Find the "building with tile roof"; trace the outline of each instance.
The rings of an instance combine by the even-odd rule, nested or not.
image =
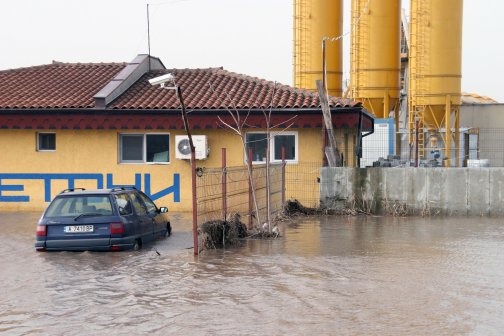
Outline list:
[[[263,112],[271,108],[276,132],[283,131],[274,138],[287,146],[288,164],[307,162],[323,164],[322,114],[317,94],[257,78],[230,72],[221,68],[191,69],[166,69],[159,58],[139,54],[131,63],[68,63],[56,62],[46,65],[0,71],[0,145],[2,149],[0,172],[0,210],[19,209],[42,209],[59,190],[74,186],[92,188],[119,185],[135,185],[160,202],[180,211],[190,210],[190,167],[187,160],[177,160],[176,155],[176,137],[185,134],[179,101],[174,90],[167,90],[149,84],[148,80],[168,73],[173,75],[189,112],[189,122],[193,134],[206,136],[211,151],[207,158],[197,162],[202,167],[218,167],[221,161],[220,148],[227,148],[229,165],[244,165],[245,157],[238,139],[218,119],[231,123],[230,110],[249,115],[246,124],[247,134],[256,153],[254,162],[265,162],[263,142],[265,123]],[[351,166],[356,164],[355,153],[360,133],[373,130],[374,118],[358,103],[347,99],[331,98],[330,103],[333,123],[344,161]],[[272,160],[278,159],[278,154],[273,151]]]
[[[482,96],[476,93],[472,93],[462,92],[462,96],[461,99],[462,105],[466,105],[487,104],[497,104],[499,103],[495,100],[487,96]]]

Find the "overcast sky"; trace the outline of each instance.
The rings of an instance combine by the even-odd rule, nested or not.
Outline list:
[[[151,18],[151,54],[160,57],[167,67],[183,68],[224,66],[228,70],[277,81],[286,84],[292,84],[292,7],[293,0],[152,0],[150,8]],[[0,70],[49,63],[53,60],[68,62],[128,62],[140,53],[147,53],[146,0],[0,0],[0,38],[2,49],[0,56]],[[504,44],[502,37],[504,33],[504,0],[464,0],[463,77],[462,90],[490,96],[504,103]],[[346,19],[349,19],[350,0],[345,0]],[[345,41],[347,52],[349,37]],[[348,51],[345,56],[348,63]]]

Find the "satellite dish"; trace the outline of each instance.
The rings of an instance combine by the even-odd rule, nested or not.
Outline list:
[[[188,139],[182,139],[178,144],[178,150],[181,154],[186,155],[192,154],[191,153],[191,151],[190,144]]]

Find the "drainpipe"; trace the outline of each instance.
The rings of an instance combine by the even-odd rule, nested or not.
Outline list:
[[[370,135],[374,133],[374,118],[372,121],[372,129],[371,131],[364,134],[362,134],[362,120],[363,116],[362,109],[360,109],[359,112],[358,130],[356,150],[357,163],[357,167],[360,168],[360,160],[362,157],[362,138],[363,138]]]

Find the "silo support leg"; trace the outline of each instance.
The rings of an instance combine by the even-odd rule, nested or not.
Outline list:
[[[395,119],[395,123],[396,141],[396,155],[401,155],[401,136],[399,128],[399,118],[397,109],[396,108]]]
[[[460,118],[460,110],[458,107],[455,111],[455,142],[456,162],[456,167],[460,167]]]
[[[386,90],[384,98],[384,103],[383,118],[389,118],[390,108],[390,101],[389,92],[390,91]]]
[[[449,167],[451,166],[451,162],[450,158],[451,154],[451,143],[452,139],[451,124],[451,96],[447,94],[446,98],[445,115],[445,128],[446,132],[445,143],[445,157],[446,161],[444,166]]]

